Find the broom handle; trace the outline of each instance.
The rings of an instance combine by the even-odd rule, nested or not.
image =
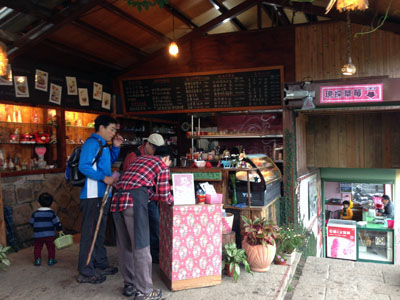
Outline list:
[[[97,237],[100,225],[102,218],[104,207],[107,201],[109,192],[111,185],[107,185],[105,193],[102,200],[102,204],[99,213],[99,215],[95,231],[93,239],[91,246],[86,263],[86,266],[89,265],[94,247]]]

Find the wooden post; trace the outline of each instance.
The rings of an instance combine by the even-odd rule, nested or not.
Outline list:
[[[1,185],[1,173],[0,175],[0,245],[6,246],[6,226],[4,216],[3,201]]]

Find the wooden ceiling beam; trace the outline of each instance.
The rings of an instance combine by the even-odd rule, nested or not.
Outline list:
[[[169,4],[165,4],[164,7],[164,8],[174,16],[180,20],[185,24],[191,28],[198,28],[198,25],[197,25],[191,21],[191,19],[175,8]]]
[[[213,19],[187,34],[177,40],[177,44],[182,43],[203,35],[214,28],[215,28],[223,23],[225,19],[234,17],[249,9],[258,3],[259,3],[263,0],[247,0],[234,7],[228,11]],[[123,74],[128,72],[134,68],[142,64],[162,55],[166,48],[161,48],[161,49],[151,54],[146,61],[142,61],[138,63],[135,63],[129,66],[120,74],[122,78]]]
[[[224,5],[218,0],[209,0],[209,1],[219,12],[224,13],[228,11],[228,8]],[[231,18],[230,21],[231,22],[234,24],[237,29],[245,31],[248,29],[235,17],[233,18]]]
[[[10,47],[8,58],[9,56],[9,60],[12,60],[20,55],[26,51],[31,47],[35,45],[45,39],[64,25],[70,23],[77,18],[82,14],[88,11],[97,5],[98,5],[101,0],[88,0],[83,4],[78,3],[70,6],[69,13],[67,16],[59,16],[52,19],[57,20],[53,23],[47,24],[52,26],[34,38],[23,37],[15,43],[19,45]],[[64,15],[65,11],[61,12]]]
[[[80,51],[75,48],[72,48],[65,45],[53,41],[47,40],[46,40],[41,43],[44,45],[73,56],[77,57],[93,62],[97,64],[102,65],[110,69],[112,69],[116,71],[120,71],[123,69],[121,66],[113,64],[109,62]]]
[[[286,14],[281,6],[279,6],[272,4],[269,5],[263,2],[263,6],[264,10],[276,26],[287,26],[291,24]]]
[[[257,28],[260,29],[262,28],[262,5],[263,4],[259,3],[257,5]]]
[[[160,40],[164,41],[166,43],[170,43],[171,41],[170,39],[161,33],[144,23],[130,15],[114,5],[108,2],[104,1],[103,0],[100,4],[101,6],[111,12],[132,24],[146,31],[147,32]]]
[[[102,39],[113,45],[115,45],[125,49],[126,50],[140,56],[142,58],[144,58],[148,56],[148,54],[138,48],[135,47],[103,31],[101,31],[95,27],[87,23],[80,20],[76,20],[72,22],[72,24],[93,35]]]
[[[11,8],[16,11],[43,19],[47,19],[51,17],[52,13],[52,11],[41,7],[32,3],[32,1],[22,0],[0,0],[0,5],[5,6]]]
[[[278,0],[264,0],[263,2],[266,4],[273,4],[294,10],[303,12],[304,14],[308,14],[328,18],[339,21],[346,21],[346,13],[341,13],[335,9],[333,9],[327,14],[325,14],[325,7],[314,5],[310,3],[300,3]],[[375,17],[371,14],[367,12],[351,12],[351,22],[355,24],[370,26],[372,21]],[[380,27],[381,30],[390,31],[395,33],[400,34],[400,24],[386,20],[382,27]]]
[[[245,0],[245,1],[236,6],[217,17],[204,24],[198,28],[180,38],[178,42],[186,41],[205,34],[211,30],[217,27],[222,24],[226,19],[230,19],[235,17],[245,11],[256,5],[263,0]]]

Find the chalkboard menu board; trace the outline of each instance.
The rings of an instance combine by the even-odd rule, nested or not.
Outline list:
[[[226,73],[206,74],[175,77],[151,78],[137,78],[122,80],[122,86],[124,95],[125,111],[127,112],[194,111],[200,109],[206,109],[212,111],[227,108],[271,106],[281,105],[281,76],[282,68],[273,68],[263,69],[257,68],[257,69],[242,71],[237,71]]]

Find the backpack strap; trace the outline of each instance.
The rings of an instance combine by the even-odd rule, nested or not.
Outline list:
[[[108,146],[106,145],[103,146],[103,145],[101,140],[95,137],[88,137],[91,138],[96,139],[99,144],[99,149],[96,155],[95,159],[92,163],[92,166],[99,161],[100,157],[102,156],[103,148]]]

